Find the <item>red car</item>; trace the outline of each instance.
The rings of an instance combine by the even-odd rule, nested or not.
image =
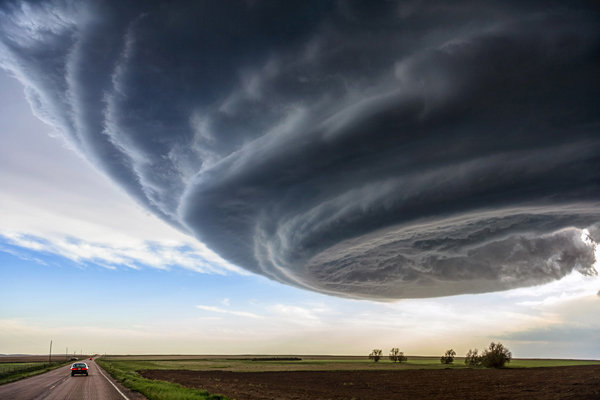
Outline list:
[[[86,363],[73,363],[71,367],[71,376],[73,376],[76,374],[84,374],[88,377],[88,367]]]

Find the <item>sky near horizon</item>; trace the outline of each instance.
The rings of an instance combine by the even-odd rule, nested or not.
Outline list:
[[[136,2],[6,1],[0,9],[0,354],[47,352],[50,339],[55,353],[182,354],[315,354],[366,355],[373,349],[397,347],[411,355],[440,355],[450,347],[462,356],[470,348],[484,349],[491,341],[501,341],[518,357],[600,358],[599,202],[600,106],[598,11],[581,3],[551,8],[515,2],[350,2],[230,3]]]

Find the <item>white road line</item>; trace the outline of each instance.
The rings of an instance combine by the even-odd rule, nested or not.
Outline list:
[[[98,370],[101,374],[101,375],[105,377],[109,383],[113,386],[124,399],[129,400],[131,400],[121,392],[117,387],[102,371],[99,365],[97,363],[96,365]]]

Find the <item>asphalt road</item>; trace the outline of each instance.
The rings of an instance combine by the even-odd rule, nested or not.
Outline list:
[[[72,377],[70,373],[70,365],[39,375],[4,385],[0,386],[0,399],[23,400],[65,400],[69,399],[86,400],[140,400],[146,398],[136,393],[132,392],[114,382],[112,378],[93,361],[88,359],[79,362],[85,362],[89,368],[89,375],[76,375]]]

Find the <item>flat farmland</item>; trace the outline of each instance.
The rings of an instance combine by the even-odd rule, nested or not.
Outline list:
[[[196,390],[238,400],[277,399],[373,399],[449,399],[453,398],[474,399],[486,398],[495,399],[600,399],[600,361],[584,360],[514,359],[508,368],[498,370],[466,367],[462,358],[449,365],[442,365],[437,357],[410,357],[407,363],[397,364],[386,359],[376,363],[363,356],[346,357],[336,356],[298,356],[302,361],[251,361],[252,356],[174,356],[126,356],[122,357],[108,357],[101,361],[109,372],[128,377],[129,382],[135,373],[141,383],[167,381],[169,385],[176,384],[189,390]]]
[[[146,378],[164,380],[189,388],[202,389],[214,394],[220,394],[236,400],[250,400],[269,399],[292,400],[306,399],[319,400],[357,400],[378,399],[382,400],[411,399],[535,399],[539,400],[554,399],[567,399],[588,400],[600,398],[600,366],[553,367],[524,369],[458,369],[442,370],[436,369],[389,371],[318,371],[268,372],[186,371],[160,370],[142,371],[141,375]]]
[[[4,356],[0,356],[0,365],[6,363],[31,363],[38,362],[45,363],[49,362],[49,355],[30,355]],[[64,354],[56,354],[51,357],[52,362],[60,362],[68,360],[72,355],[65,356]],[[89,355],[75,355],[79,360],[83,360],[89,358]]]
[[[365,356],[189,356],[183,355],[177,356],[171,355],[169,356],[114,356],[102,357],[103,361],[125,366],[129,369],[141,370],[156,369],[178,369],[196,371],[210,371],[219,370],[235,372],[294,371],[303,371],[376,370],[432,369],[472,369],[464,364],[464,358],[458,356],[452,364],[440,364],[440,357],[408,356],[408,362],[402,363],[394,363],[385,358],[378,362],[373,362]],[[515,368],[549,367],[560,366],[591,365],[600,365],[600,361],[596,360],[523,359],[513,359],[508,367]],[[293,357],[301,358],[301,361],[252,361],[252,358],[266,358],[268,357],[288,358]]]

